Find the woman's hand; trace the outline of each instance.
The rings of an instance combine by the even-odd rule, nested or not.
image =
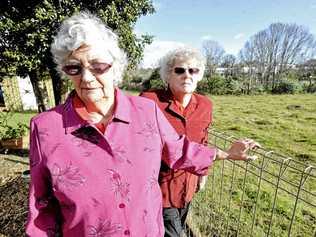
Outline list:
[[[242,139],[234,142],[228,150],[227,153],[228,155],[226,159],[237,160],[254,160],[258,157],[254,155],[252,156],[247,155],[247,152],[250,150],[257,149],[255,148],[261,147],[260,144],[251,139]]]

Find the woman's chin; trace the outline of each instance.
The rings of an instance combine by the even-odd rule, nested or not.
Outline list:
[[[103,90],[91,90],[89,91],[83,91],[80,96],[80,97],[85,104],[88,105],[99,104],[103,103],[107,103],[107,101],[113,97],[114,97],[114,92],[113,94],[109,93],[105,94]]]
[[[193,88],[183,88],[182,93],[185,94],[191,94],[195,91],[191,89]]]
[[[84,100],[85,104],[94,104],[102,102],[104,100],[104,96],[102,95],[88,95],[87,97],[87,95],[83,97],[83,102]]]

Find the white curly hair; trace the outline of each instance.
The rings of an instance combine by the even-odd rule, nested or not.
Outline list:
[[[205,69],[206,60],[199,50],[190,46],[181,46],[169,52],[163,57],[160,59],[159,64],[160,69],[159,70],[160,78],[167,84],[172,72],[174,67],[177,62],[183,62],[188,61],[193,59],[197,61],[198,63],[199,72],[198,77],[198,81],[200,81],[203,77],[203,76]]]
[[[63,73],[61,69],[66,62],[68,56],[82,45],[94,45],[101,46],[106,49],[105,54],[111,54],[113,61],[112,68],[114,77],[113,80],[116,85],[122,81],[123,77],[123,73],[127,64],[127,58],[125,52],[119,47],[118,36],[97,17],[88,12],[84,11],[85,12],[80,12],[63,21],[57,34],[54,38],[53,42],[51,45],[51,52],[57,65],[57,70],[61,73]]]

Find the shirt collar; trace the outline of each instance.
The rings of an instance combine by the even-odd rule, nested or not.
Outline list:
[[[128,98],[120,89],[116,88],[115,91],[115,100],[116,106],[115,108],[113,117],[118,120],[128,123],[131,121],[130,106],[130,102]]]
[[[165,89],[165,93],[163,93],[164,98],[168,100],[170,102],[174,102],[174,97],[169,87],[166,91]],[[191,104],[197,104],[197,100],[194,92],[191,97],[191,99],[189,103],[189,104],[193,103]]]
[[[72,91],[66,100],[64,104],[63,113],[63,122],[65,130],[66,133],[70,133],[82,127],[92,125],[88,122],[90,121],[85,120],[87,114],[83,113],[86,116],[80,117],[76,111],[72,102],[75,96],[76,96],[76,92]],[[130,110],[130,106],[128,98],[122,92],[122,91],[117,88],[115,90],[115,107],[113,116],[113,120],[120,121],[127,123],[129,123],[131,120]],[[80,110],[84,110],[81,107]]]
[[[76,93],[74,89],[69,95],[66,100],[64,104],[63,109],[62,115],[63,123],[65,130],[65,134],[70,133],[77,129],[78,129],[89,124],[84,120],[80,118],[80,116],[76,113],[72,103],[72,100]]]
[[[188,112],[195,110],[195,109],[197,106],[197,99],[194,93],[192,95],[188,105],[187,104],[186,108],[183,108],[182,105],[175,100],[173,95],[170,89],[168,88],[164,94],[165,98],[169,101],[169,105],[168,108],[175,113],[181,116],[181,117],[185,117],[184,116],[185,111],[190,111]]]

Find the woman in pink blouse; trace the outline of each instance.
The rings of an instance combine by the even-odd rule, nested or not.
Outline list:
[[[64,21],[50,49],[61,73],[71,79],[75,89],[69,96],[65,103],[34,117],[31,121],[30,154],[31,178],[29,198],[29,212],[26,232],[28,236],[62,236],[66,237],[95,236],[108,236],[161,237],[164,233],[162,214],[162,201],[158,178],[161,160],[174,169],[183,169],[202,176],[215,159],[247,160],[246,151],[256,146],[255,142],[248,140],[238,141],[226,152],[221,151],[188,141],[184,136],[179,137],[154,102],[145,98],[124,95],[115,85],[121,81],[123,72],[127,62],[125,54],[118,46],[118,37],[97,18],[89,13],[82,12]],[[205,159],[191,159],[199,156]]]

